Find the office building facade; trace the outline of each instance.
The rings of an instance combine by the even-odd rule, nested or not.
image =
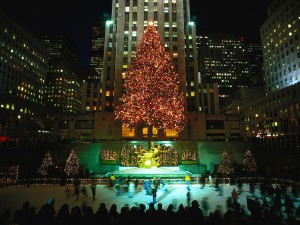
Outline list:
[[[103,60],[105,36],[105,24],[98,21],[92,28],[92,38],[90,52],[90,68],[94,70],[95,74],[94,75],[90,74],[87,78],[89,80],[96,80],[100,81],[103,68]]]
[[[296,0],[275,0],[268,8],[268,17],[261,27],[260,30],[262,43],[264,64],[264,71],[265,69],[264,77],[266,88],[266,93],[271,93],[287,87],[297,83],[300,81],[300,17],[299,13],[300,9],[300,2]]]
[[[58,135],[71,138],[86,137],[90,139],[120,140],[124,139],[135,140],[151,139],[168,140],[198,140],[207,138],[207,133],[205,121],[207,117],[213,117],[213,113],[219,112],[218,99],[218,86],[214,84],[201,84],[198,71],[195,24],[190,19],[190,5],[188,0],[112,0],[112,15],[111,20],[106,22],[105,35],[103,70],[100,83],[85,82],[83,88],[83,101],[82,114],[72,118],[61,118]],[[188,122],[184,130],[179,133],[173,130],[162,131],[154,128],[150,134],[147,126],[139,126],[130,129],[122,125],[120,121],[116,121],[114,115],[115,107],[120,104],[119,100],[123,92],[123,84],[125,80],[127,71],[131,65],[136,53],[136,47],[140,42],[145,29],[150,21],[153,22],[155,28],[160,35],[161,41],[170,57],[175,69],[179,76],[179,90],[183,92],[186,97],[185,108]],[[229,118],[225,115],[220,115],[215,118],[217,124],[224,124],[217,128],[209,128],[211,135],[220,138],[230,136],[230,131],[226,125]],[[64,123],[69,125],[64,127]]]
[[[71,41],[64,34],[58,33],[59,34],[46,34],[42,35],[41,40],[48,52],[48,68],[46,82],[46,105],[57,114],[76,114],[80,112],[81,108],[81,101],[82,97],[81,92],[81,81],[79,77],[79,55],[76,50],[73,46]]]
[[[17,139],[24,138],[30,140],[35,139],[35,135],[41,121],[45,121],[46,117],[44,109],[45,103],[45,97],[44,99],[48,57],[47,51],[39,40],[34,36],[20,24],[11,17],[2,12],[0,14],[0,102],[0,116],[1,120],[0,127],[0,135],[7,135]]]
[[[237,38],[234,34],[228,33],[209,33],[211,34],[197,36],[197,42],[198,60],[201,82],[205,84],[216,83],[219,89],[219,94],[220,108],[221,112],[226,112],[226,103],[233,93],[240,88],[247,87],[255,87],[263,85],[262,76],[262,57],[261,44],[245,42],[244,37]]]
[[[114,0],[112,4],[112,20],[106,23],[106,37],[102,83],[102,88],[101,111],[108,112],[113,112],[116,106],[120,104],[119,99],[122,95],[123,85],[125,74],[131,64],[136,52],[136,47],[140,41],[144,31],[150,21],[152,21],[157,31],[160,35],[162,43],[170,54],[171,59],[179,76],[179,90],[183,92],[186,96],[187,106],[188,111],[199,111],[199,84],[197,70],[197,54],[195,46],[196,42],[195,37],[195,24],[190,21],[190,6],[188,0],[166,0],[162,1],[152,0],[148,1],[126,0]],[[117,137],[122,137],[122,130],[126,129],[117,121],[114,125]],[[180,133],[186,135],[186,130]]]

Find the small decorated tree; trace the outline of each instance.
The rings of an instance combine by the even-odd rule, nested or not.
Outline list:
[[[253,156],[252,152],[249,150],[248,149],[245,153],[244,159],[243,163],[244,163],[243,171],[248,174],[248,175],[253,174],[257,171],[257,164],[254,157]]]
[[[229,176],[233,174],[234,172],[234,170],[231,157],[229,153],[225,150],[222,154],[222,157],[219,165],[218,172],[218,173],[222,175]]]
[[[53,166],[53,163],[52,158],[50,154],[50,150],[49,152],[48,150],[44,157],[41,165],[38,169],[38,171],[41,175],[45,175],[44,176],[48,174],[48,170],[50,166]]]
[[[66,164],[64,169],[65,173],[69,176],[71,175],[75,175],[78,174],[79,170],[79,159],[75,153],[73,149],[70,152],[70,154],[67,160],[66,159]]]

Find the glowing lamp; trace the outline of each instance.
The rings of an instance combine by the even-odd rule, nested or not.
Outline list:
[[[149,25],[152,26],[154,25],[153,21],[149,21]]]
[[[150,166],[151,164],[151,160],[146,160],[145,163],[146,166]]]

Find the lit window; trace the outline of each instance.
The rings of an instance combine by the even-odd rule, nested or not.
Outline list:
[[[133,128],[125,127],[123,124],[122,127],[122,137],[125,138],[133,138],[135,135],[135,129]]]
[[[175,130],[167,129],[166,132],[166,137],[169,138],[178,138],[178,132]]]

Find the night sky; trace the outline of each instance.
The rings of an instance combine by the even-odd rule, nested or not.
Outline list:
[[[68,5],[65,4],[70,1],[58,0],[47,0],[41,1],[29,0],[25,1],[17,0],[6,0],[1,3],[1,9],[12,16],[24,25],[28,29],[37,34],[40,30],[55,29],[64,30],[71,38],[79,49],[81,56],[81,67],[87,67],[89,59],[89,51],[91,40],[91,29],[93,22],[100,19],[104,21],[110,19],[111,11],[111,0],[103,0],[73,1]],[[212,0],[208,1],[198,0],[190,0],[191,8],[191,17],[197,26],[197,33],[216,32],[232,32],[240,36],[243,36],[246,40],[254,42],[260,42],[259,29],[267,17],[267,7],[272,0],[259,0],[245,1],[229,0],[225,1],[221,0]]]

